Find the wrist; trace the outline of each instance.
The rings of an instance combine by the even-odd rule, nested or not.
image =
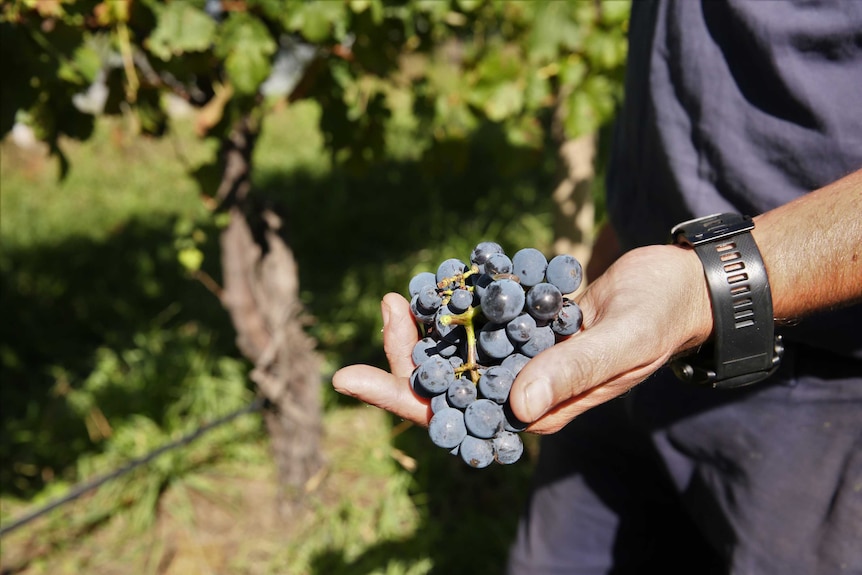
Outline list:
[[[680,304],[686,306],[679,315],[689,319],[684,323],[685,329],[682,333],[683,337],[675,351],[675,356],[698,348],[708,341],[712,335],[714,327],[713,311],[707,283],[699,257],[690,246],[670,245],[666,249],[672,250],[679,261],[680,279],[683,283],[682,292],[685,296],[681,298]]]

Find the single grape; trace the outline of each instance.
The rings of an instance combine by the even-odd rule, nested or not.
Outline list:
[[[488,323],[478,333],[477,344],[481,350],[489,357],[500,360],[506,357],[514,351],[514,346],[510,340],[506,332],[506,325],[502,324]]]
[[[424,362],[427,359],[438,354],[437,348],[438,342],[430,337],[424,337],[415,344],[412,351],[412,357],[413,363],[417,366]]]
[[[468,405],[464,412],[464,421],[470,434],[476,437],[485,438],[490,438],[503,427],[504,417],[503,411],[500,405],[493,401],[488,399],[477,399]]]
[[[468,405],[477,399],[477,388],[472,382],[465,378],[458,378],[447,388],[446,396],[449,406],[461,409],[465,409]]]
[[[467,435],[463,412],[457,409],[448,407],[442,409],[434,414],[429,423],[428,433],[433,443],[438,446],[447,449],[451,449],[457,446],[464,440]]]
[[[411,311],[415,319],[420,322],[427,325],[433,324],[435,321],[436,314],[432,313],[430,314],[424,313],[419,309],[418,302],[418,295],[416,295],[411,298],[410,307]]]
[[[512,260],[504,254],[499,253],[497,254],[492,254],[488,259],[484,267],[486,273],[492,276],[499,274],[512,274]]]
[[[536,322],[534,318],[527,313],[522,313],[510,321],[506,325],[506,330],[507,334],[512,341],[516,343],[524,343],[531,338],[536,327]]]
[[[543,282],[536,285],[530,288],[526,295],[526,308],[529,314],[537,320],[541,322],[548,322],[553,320],[561,310],[563,302],[563,298],[559,289],[552,284]]]
[[[511,387],[516,377],[511,371],[499,365],[490,367],[483,373],[478,382],[478,389],[483,398],[491,400],[498,404],[502,404],[507,401]]]
[[[455,287],[455,283],[452,278],[459,276],[465,272],[467,267],[462,261],[456,258],[450,258],[441,263],[435,276],[438,287],[445,289]]]
[[[518,283],[510,279],[499,279],[489,284],[481,298],[482,311],[489,321],[500,324],[504,324],[513,319],[523,311],[525,300],[524,290]]]
[[[446,393],[435,396],[431,398],[430,405],[433,414],[435,414],[443,409],[451,407],[447,400]]]
[[[480,272],[484,272],[484,265],[489,257],[493,254],[498,253],[504,253],[503,248],[498,244],[494,242],[480,242],[472,251],[470,257],[470,262],[475,265],[479,266]]]
[[[508,431],[500,431],[492,440],[496,461],[502,464],[512,464],[519,460],[523,453],[524,449],[523,443],[520,437],[515,433]]]
[[[555,342],[555,335],[550,326],[537,327],[537,328],[532,338],[527,342],[521,346],[520,351],[523,355],[530,357],[534,357],[543,351],[553,346]]]
[[[517,352],[510,355],[503,360],[500,365],[511,371],[516,376],[531,358],[521,353]]]
[[[509,403],[508,403],[503,404],[504,422],[504,430],[517,433],[525,430],[529,425],[517,418],[513,412]]]
[[[465,333],[464,325],[460,325],[444,319],[447,316],[451,316],[458,315],[447,305],[442,306],[437,312],[434,318],[435,329],[440,338],[448,342],[453,343],[460,342]]]
[[[464,360],[459,356],[457,355],[453,355],[449,357],[448,358],[448,359],[450,363],[453,367],[453,369],[457,369],[456,370],[464,364]]]
[[[548,282],[554,285],[564,294],[569,294],[577,290],[582,281],[583,273],[581,264],[576,258],[570,255],[563,254],[556,256],[549,261],[545,274]]]
[[[455,313],[462,313],[468,310],[473,303],[473,295],[468,289],[458,288],[453,291],[450,297],[449,306]]]
[[[489,466],[494,460],[494,450],[492,441],[467,435],[460,444],[459,453],[463,461],[473,468],[483,468]]]
[[[411,297],[417,295],[424,286],[429,285],[435,288],[437,280],[434,273],[428,272],[422,272],[413,277],[409,282],[408,291]]]
[[[417,309],[422,313],[426,315],[430,315],[435,313],[439,309],[442,304],[442,299],[436,288],[431,285],[426,285],[421,288],[416,297],[417,301]]]
[[[524,248],[515,253],[512,259],[513,265],[513,273],[519,277],[521,285],[527,287],[531,287],[544,281],[546,266],[547,268],[547,261],[544,255],[538,250],[534,248]]]
[[[474,296],[480,298],[484,294],[487,287],[489,285],[494,281],[492,276],[486,273],[482,273],[477,275],[473,275],[469,277],[470,283],[474,288]]]
[[[421,363],[414,371],[414,390],[421,396],[428,397],[432,397],[446,391],[451,383],[455,379],[454,370],[448,360],[439,356],[433,356]]]
[[[552,329],[557,335],[564,336],[574,335],[581,327],[583,319],[582,309],[574,302],[566,299],[563,304],[562,308],[556,318],[552,321],[550,325]]]
[[[437,354],[445,358],[453,358],[458,351],[458,344],[447,341],[441,339],[437,344]]]

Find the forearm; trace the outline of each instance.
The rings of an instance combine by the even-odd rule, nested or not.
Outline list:
[[[780,320],[793,319],[820,310],[833,308],[862,300],[862,169],[836,182],[755,218],[756,227],[753,233],[765,263],[772,291],[774,316]]]

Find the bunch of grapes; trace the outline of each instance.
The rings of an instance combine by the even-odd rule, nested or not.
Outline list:
[[[469,264],[455,258],[444,261],[435,273],[421,272],[409,282],[410,304],[413,315],[422,326],[424,336],[413,349],[412,358],[416,366],[409,381],[415,393],[430,400],[433,415],[428,430],[433,443],[458,455],[470,466],[481,469],[496,461],[502,464],[513,464],[523,454],[523,444],[518,433],[527,427],[512,414],[509,402],[509,392],[516,376],[530,359],[559,341],[578,332],[582,323],[582,313],[577,304],[565,296],[577,290],[582,280],[582,267],[576,258],[561,254],[548,261],[538,249],[530,248],[521,249],[510,259],[496,242],[482,242],[472,251]]]

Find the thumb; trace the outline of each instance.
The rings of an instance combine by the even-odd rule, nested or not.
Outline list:
[[[561,429],[576,416],[627,391],[661,367],[667,359],[663,353],[657,353],[636,330],[623,330],[613,326],[613,322],[600,322],[581,333],[543,352],[525,365],[513,385],[510,395],[510,404],[516,416],[523,421],[531,423],[529,430],[536,433],[553,433]]]

